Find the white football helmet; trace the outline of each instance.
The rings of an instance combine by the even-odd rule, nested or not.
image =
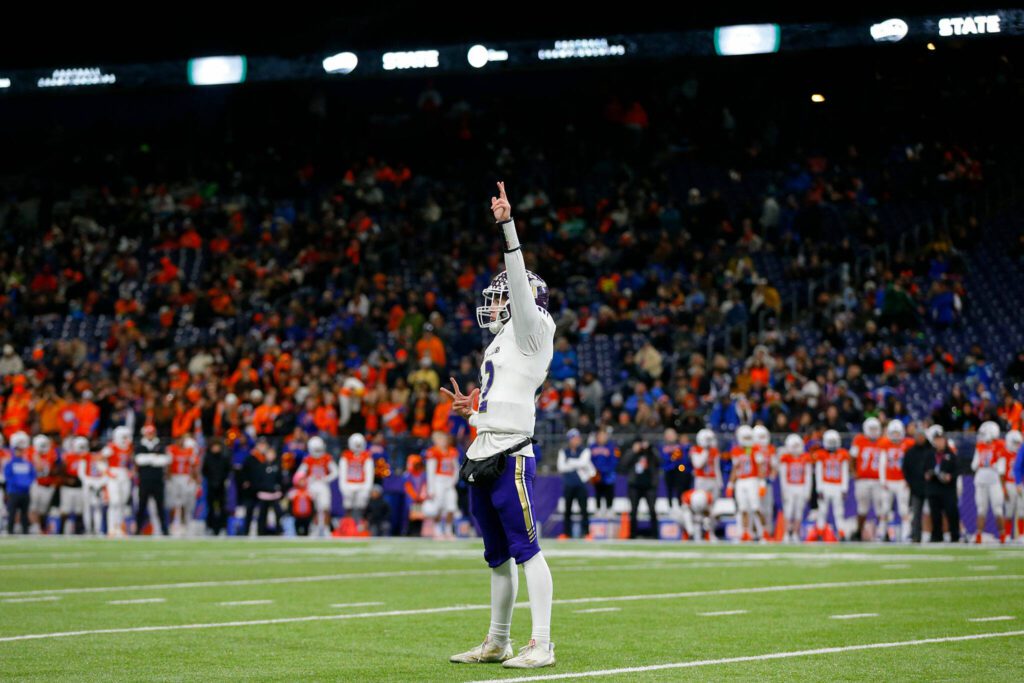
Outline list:
[[[748,448],[754,446],[754,437],[752,428],[747,425],[742,425],[735,431],[735,437],[737,442],[741,447]]]
[[[901,442],[905,439],[906,435],[905,427],[902,421],[895,419],[891,419],[886,426],[886,435],[892,442]]]
[[[716,436],[713,430],[706,428],[699,430],[696,436],[696,442],[698,446],[703,449],[711,448],[716,446]]]
[[[1022,443],[1024,443],[1024,437],[1020,431],[1016,430],[1011,430],[1006,433],[1005,442],[1006,447],[1009,452],[1014,455],[1020,450]]]
[[[829,451],[837,451],[841,446],[841,438],[839,434],[836,430],[826,430],[822,437],[822,443],[824,448]]]
[[[769,431],[764,425],[755,425],[752,429],[754,444],[761,446],[768,446],[771,440],[771,436]]]
[[[496,334],[507,323],[511,316],[507,270],[497,275],[483,291],[484,305],[476,308],[478,325]],[[527,269],[527,279],[533,295],[535,305],[547,310],[549,296],[547,284],[541,278]],[[492,321],[492,315],[496,309],[498,317]]]
[[[873,440],[880,438],[882,433],[881,423],[875,416],[867,419],[863,422],[862,429],[864,435]]]
[[[799,455],[804,453],[805,447],[804,442],[800,435],[793,433],[786,437],[784,446],[787,453],[794,455]]]
[[[113,434],[112,439],[114,443],[118,448],[125,449],[129,447],[132,443],[132,437],[130,429],[125,426],[119,426],[113,430]]]
[[[309,455],[316,457],[323,455],[326,451],[326,446],[324,440],[318,436],[312,436],[307,442],[307,448]]]
[[[32,438],[32,446],[36,454],[44,454],[49,452],[52,446],[52,443],[49,437],[43,434],[39,434]]]
[[[944,436],[944,431],[943,427],[939,424],[934,424],[929,426],[926,430],[926,436],[929,442],[933,444],[935,439],[940,436]]]
[[[13,450],[27,450],[30,446],[30,439],[27,433],[19,431],[13,434],[10,439],[10,445]]]
[[[362,434],[354,433],[349,438],[347,443],[348,445],[348,449],[354,453],[361,453],[366,449],[367,445],[366,439]]]
[[[979,426],[977,439],[980,443],[991,443],[1000,437],[1000,429],[997,423],[993,421],[985,421]]]
[[[191,436],[188,436],[183,439],[182,444],[183,448],[190,450],[196,450],[198,447],[197,441]]]
[[[689,501],[690,508],[695,512],[699,513],[704,512],[708,507],[710,502],[710,497],[707,491],[699,489],[695,489],[690,496]]]
[[[73,452],[77,454],[85,454],[89,452],[89,440],[85,437],[80,436],[73,439],[72,446]]]

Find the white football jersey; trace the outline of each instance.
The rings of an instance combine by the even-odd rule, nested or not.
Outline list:
[[[467,457],[474,460],[486,458],[513,446],[534,433],[536,393],[545,380],[552,357],[556,325],[549,312],[537,305],[528,281],[521,250],[504,255],[508,275],[511,316],[485,350],[481,371],[479,410],[470,417],[470,423],[477,429],[478,435],[467,451]],[[532,446],[527,445],[519,451],[522,455],[533,456]]]

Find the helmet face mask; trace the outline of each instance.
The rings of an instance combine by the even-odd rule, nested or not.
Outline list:
[[[827,430],[823,435],[822,440],[822,444],[825,449],[829,451],[833,451],[838,450],[841,444],[841,439],[839,433],[834,430]]]
[[[716,439],[713,431],[709,429],[701,429],[696,436],[697,445],[701,448],[705,449],[713,447],[715,444]]]
[[[484,305],[476,308],[478,326],[496,333],[511,319],[511,304],[509,298],[509,288],[506,270],[497,275],[483,291]],[[532,290],[535,304],[543,309],[547,309],[549,296],[547,284],[538,276],[527,269],[527,278]]]
[[[902,422],[898,420],[891,420],[886,427],[886,436],[893,441],[901,441],[905,438],[906,434],[905,428]]]
[[[804,443],[801,437],[797,434],[791,434],[785,438],[785,447],[787,452],[793,455],[799,455],[804,453]]]
[[[876,418],[871,417],[865,420],[862,426],[864,435],[871,439],[877,439],[881,437],[882,430],[880,421]]]

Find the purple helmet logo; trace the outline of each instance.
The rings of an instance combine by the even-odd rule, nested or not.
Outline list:
[[[477,308],[477,318],[479,327],[490,328],[493,322],[506,323],[511,317],[507,271],[503,271],[495,277],[483,291],[484,305]],[[541,278],[531,271],[526,271],[528,281],[531,287],[534,299],[536,305],[547,310],[549,295],[547,284]],[[498,311],[496,320],[492,319],[493,311]]]

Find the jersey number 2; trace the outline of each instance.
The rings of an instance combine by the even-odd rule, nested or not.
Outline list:
[[[486,398],[494,380],[494,369],[493,362],[489,360],[483,365],[481,382],[483,389],[481,394],[478,412],[482,413],[486,413],[487,407],[487,402]]]

